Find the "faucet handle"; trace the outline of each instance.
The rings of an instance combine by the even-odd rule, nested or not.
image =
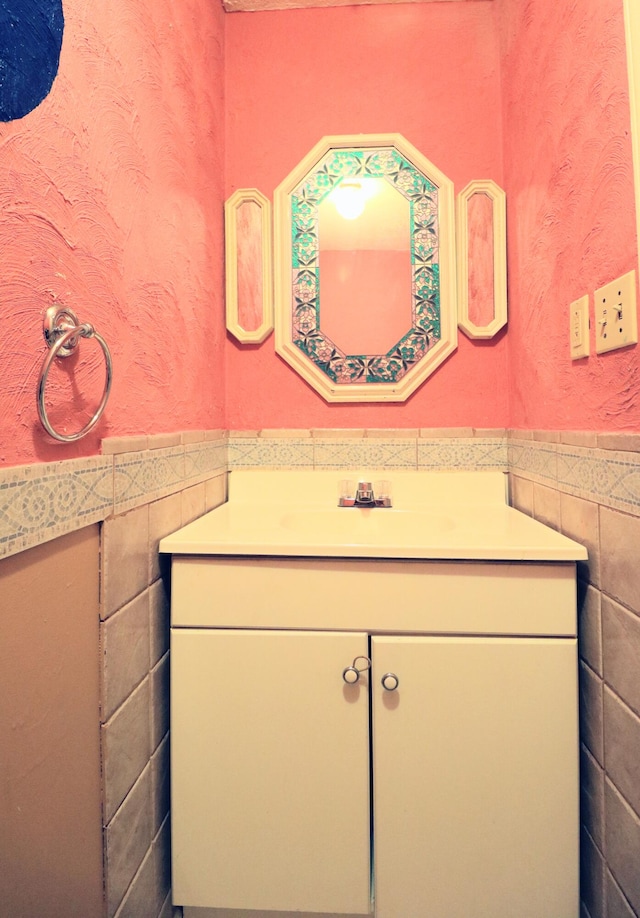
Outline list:
[[[353,507],[355,503],[356,487],[356,481],[348,479],[344,479],[339,482],[338,507]]]
[[[392,507],[392,496],[391,481],[384,479],[374,481],[374,488],[375,502],[377,507]]]

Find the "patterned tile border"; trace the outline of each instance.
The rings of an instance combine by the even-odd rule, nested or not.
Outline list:
[[[114,512],[119,514],[148,502],[168,495],[179,489],[184,479],[184,447],[178,446],[166,448],[127,453],[114,457]]]
[[[0,557],[13,554],[105,518],[111,512],[113,505],[113,463],[111,457],[92,457],[68,461],[15,467],[0,471]]]
[[[490,470],[507,471],[508,467],[507,437],[450,438],[427,440],[422,439],[418,441],[417,449],[418,457],[418,468],[425,470]]]
[[[244,469],[267,467],[281,469],[306,467],[313,468],[313,444],[310,439],[290,437],[282,438],[243,437],[228,439],[228,456],[229,468]]]
[[[430,439],[411,437],[319,437],[307,438],[254,436],[250,437],[232,437],[229,441],[229,466],[236,469],[261,467],[282,468],[351,469],[355,470],[367,468],[448,470],[453,469],[488,469],[507,470],[507,437],[458,437],[446,436]]]
[[[153,500],[160,499],[186,487],[205,481],[223,469],[227,469],[227,439],[191,443],[170,447],[123,453],[114,457],[114,513],[121,513]]]
[[[594,447],[581,447],[563,443],[553,443],[513,438],[509,442],[509,470],[532,481],[552,487],[569,494],[636,515],[640,515],[640,453]]]
[[[123,451],[114,449],[107,455],[0,469],[0,558],[26,549],[112,515],[130,510],[208,479],[228,468],[407,469],[508,470],[522,477],[576,496],[640,516],[640,452],[634,452],[636,438],[597,434],[597,446],[578,444],[594,442],[594,435],[535,432],[472,431],[466,429],[456,436],[454,431],[421,431],[418,437],[359,435],[334,431],[330,437],[285,431],[281,437],[258,434],[221,436],[221,431],[174,435],[175,445],[166,445],[168,438],[126,439],[116,445],[124,450],[147,442],[151,448]],[[628,443],[633,449],[616,449]]]
[[[228,461],[227,457],[228,447],[228,442],[226,438],[212,441],[190,444],[185,446],[185,477],[191,485],[208,479],[221,470],[227,468]]]
[[[557,480],[557,444],[541,441],[536,441],[529,439],[508,439],[508,465],[509,471],[526,473],[526,477],[538,483],[555,485]]]
[[[103,520],[113,514],[121,513],[207,480],[227,468],[227,439],[223,438],[182,443],[178,433],[176,445],[135,451],[111,452],[106,455],[0,469],[0,558],[25,550],[87,525]],[[123,449],[131,445],[133,438],[124,438]]]
[[[351,469],[356,471],[361,468],[374,469],[417,469],[417,439],[398,438],[396,439],[353,439],[315,440],[313,444],[314,450],[314,468],[323,469]]]

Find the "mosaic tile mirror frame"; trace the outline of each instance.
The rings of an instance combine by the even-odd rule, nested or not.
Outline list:
[[[405,401],[457,347],[454,183],[399,134],[377,135],[343,135],[323,138],[276,189],[274,196],[275,350],[329,402],[364,402]],[[383,291],[380,307],[402,313],[391,317],[389,337],[374,354],[361,347],[356,335],[359,321],[363,339],[372,340],[369,316],[366,294],[350,337],[351,346],[345,346],[328,326],[328,254],[321,239],[328,238],[320,226],[321,207],[333,196],[353,188],[357,193],[374,179],[386,195],[389,187],[406,215],[399,228],[405,250],[401,264],[406,300],[391,307],[392,297],[385,301],[384,282],[378,285]],[[375,242],[369,226],[360,238],[374,269],[389,244],[391,222],[380,209],[368,220],[375,225]],[[337,306],[346,311],[371,278],[357,277],[350,283],[356,297],[343,297]]]

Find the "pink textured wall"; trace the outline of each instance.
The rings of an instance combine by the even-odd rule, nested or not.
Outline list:
[[[502,146],[498,46],[491,2],[364,6],[227,15],[226,24],[226,195],[241,187],[257,187],[268,196],[318,140],[326,134],[400,132],[454,181],[457,191],[473,178],[491,178],[502,184]],[[230,338],[227,343],[227,427],[241,429],[326,426],[330,427],[505,426],[508,420],[507,339],[503,336],[489,343],[471,343],[461,334],[458,349],[405,404],[329,405],[275,354],[271,337],[260,348],[242,348]]]
[[[59,72],[50,94],[30,115],[0,126],[0,317],[0,463],[13,464],[96,453],[101,437],[216,426],[241,428],[332,426],[500,426],[637,429],[640,421],[638,348],[571,363],[568,354],[568,303],[636,266],[631,156],[621,0],[585,0],[558,5],[554,0],[364,6],[224,16],[218,3],[207,0],[159,0],[152,9],[133,0],[108,0],[100,5],[65,0],[65,33]],[[458,350],[406,404],[329,406],[274,353],[272,342],[246,349],[223,337],[221,200],[236,188],[255,185],[268,194],[324,133],[400,131],[453,179],[458,191],[472,178],[493,178],[508,190],[510,332],[489,343],[471,343],[461,334]],[[94,434],[74,445],[58,446],[43,432],[36,417],[35,388],[44,352],[41,313],[54,299],[67,303],[107,338],[114,356],[114,387],[105,417]],[[91,342],[83,342],[80,355],[51,373],[52,417],[68,431],[84,423],[101,392],[103,365]],[[226,34],[226,103],[223,92],[223,30]]]
[[[219,4],[210,0],[157,0],[151,5],[132,0],[105,0],[99,3],[65,0],[65,33],[58,76],[48,97],[25,118],[0,125],[0,312],[3,330],[0,340],[0,463],[15,464],[98,453],[100,437],[222,426],[224,398],[222,366],[224,335],[222,299],[223,45],[224,16]],[[45,348],[41,330],[43,310],[56,299],[63,302],[96,327],[110,345],[114,366],[113,390],[103,420],[95,431],[76,445],[56,445],[45,433],[37,420],[35,390]],[[52,417],[67,431],[78,429],[91,415],[102,390],[104,370],[94,342],[83,342],[74,367],[61,367],[51,374]],[[62,406],[56,407],[56,396],[65,396]]]
[[[622,0],[584,0],[562,3],[550,0],[494,0],[501,35],[503,60],[502,86],[505,130],[505,179],[508,215],[510,394],[510,420],[513,427],[563,429],[637,430],[640,425],[640,358],[637,346],[596,357],[594,327],[591,331],[591,357],[573,363],[569,356],[569,303],[589,292],[593,324],[593,290],[637,266],[634,197]]]

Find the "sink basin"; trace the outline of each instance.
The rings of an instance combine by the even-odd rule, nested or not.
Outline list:
[[[337,507],[339,483],[346,473],[327,470],[310,471],[244,470],[231,472],[229,501],[162,540],[159,550],[183,555],[276,556],[291,558],[327,558],[532,561],[585,559],[586,549],[507,505],[504,476],[501,472],[437,472],[393,471],[392,482],[394,504],[392,508]],[[374,471],[362,476],[354,473],[345,477],[374,481],[387,473]]]
[[[447,532],[453,529],[455,524],[452,518],[443,514],[434,514],[427,511],[418,512],[400,511],[388,509],[346,508],[335,508],[323,510],[309,509],[284,513],[279,520],[280,525],[285,529],[303,536],[313,535],[322,538],[329,536],[345,538],[360,541],[386,536],[392,539],[401,538],[405,540],[428,533]]]

